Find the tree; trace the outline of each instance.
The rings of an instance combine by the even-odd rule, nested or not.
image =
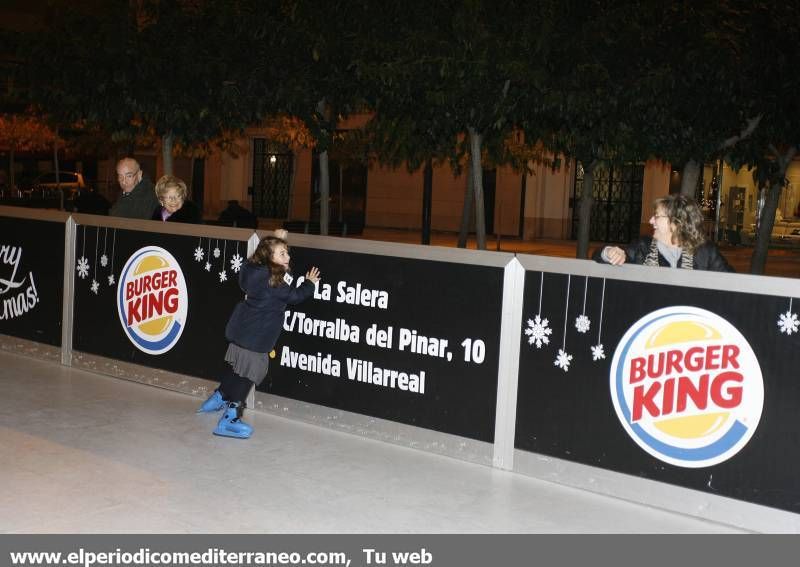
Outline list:
[[[329,179],[328,154],[334,141],[339,120],[363,108],[363,85],[355,70],[354,62],[364,43],[375,31],[370,16],[381,7],[366,0],[353,0],[336,3],[316,3],[303,0],[272,1],[268,3],[249,1],[242,3],[250,7],[243,12],[250,20],[242,28],[246,43],[253,48],[242,54],[250,63],[248,70],[244,70],[242,84],[249,96],[264,102],[259,111],[261,120],[275,113],[291,115],[301,120],[314,139],[314,148],[319,159],[320,232],[327,235],[329,219]]]
[[[381,20],[379,25],[395,32],[379,39],[369,50],[365,50],[358,65],[367,86],[369,103],[375,111],[366,128],[371,150],[379,163],[395,168],[403,166],[411,173],[423,168],[423,191],[421,244],[430,244],[434,164],[442,165],[449,160],[457,172],[461,166],[456,156],[457,130],[451,130],[446,122],[424,105],[424,82],[420,76],[409,75],[414,55],[409,53],[409,46],[419,22],[417,13],[400,4],[389,4],[380,13]],[[472,201],[465,199],[465,204]]]
[[[14,115],[0,115],[0,149],[9,152],[9,187],[15,187],[15,153],[22,151],[39,151],[51,148],[57,143],[56,133],[46,124],[35,117]]]
[[[637,79],[630,84],[634,129],[643,149],[652,156],[682,167],[681,193],[694,198],[703,163],[723,157],[737,143],[750,135],[758,126],[760,118],[753,110],[749,81],[753,79],[742,73],[743,58],[752,46],[745,30],[749,10],[744,3],[732,0],[709,3],[684,2],[670,3],[647,0],[638,13],[637,21],[645,38],[635,59],[636,67],[631,69]]]
[[[630,77],[624,65],[624,56],[631,54],[630,43],[638,40],[639,36],[630,26],[631,12],[626,8],[597,1],[583,2],[561,2],[554,20],[551,43],[560,46],[558,50],[553,49],[546,62],[547,78],[541,90],[545,93],[525,100],[522,123],[526,131],[541,135],[544,145],[557,155],[562,155],[580,162],[584,170],[583,187],[579,204],[576,258],[588,257],[591,212],[593,201],[593,182],[595,170],[602,165],[636,159],[637,153],[633,138],[626,87]]]
[[[56,125],[80,124],[104,129],[114,143],[132,145],[137,136],[148,135],[160,139],[166,172],[171,172],[174,144],[186,146],[208,144],[252,122],[255,115],[244,103],[235,81],[238,71],[235,42],[231,45],[233,19],[225,15],[237,3],[232,0],[209,0],[203,3],[146,1],[133,4],[123,0],[110,0],[83,11],[66,2],[56,2],[45,31],[34,34],[21,54],[28,64],[32,103]],[[73,32],[77,29],[92,30],[92,42]],[[87,68],[93,71],[87,78]]]
[[[474,198],[464,197],[465,212],[474,204],[476,233],[479,248],[486,248],[482,167],[484,147],[497,148],[512,130],[515,108],[522,95],[522,81],[517,80],[525,66],[536,66],[540,54],[530,39],[540,28],[537,19],[540,12],[518,2],[491,3],[485,0],[445,1],[427,4],[417,3],[395,7],[393,37],[387,39],[387,48],[376,51],[389,57],[370,63],[380,89],[375,98],[376,118],[385,124],[380,130],[392,136],[384,140],[385,145],[394,145],[412,165],[446,157],[458,172],[468,156],[470,181],[466,187],[474,190]]]
[[[740,72],[748,79],[753,107],[749,114],[761,116],[759,126],[747,137],[731,148],[726,157],[733,168],[748,166],[753,168],[756,185],[765,193],[762,206],[758,216],[758,228],[750,269],[752,274],[762,274],[766,264],[771,235],[781,194],[786,184],[786,170],[800,150],[800,103],[797,98],[800,80],[792,70],[800,63],[800,58],[796,46],[800,40],[800,32],[795,27],[783,25],[787,18],[795,19],[799,13],[794,5],[770,4],[753,4],[748,7],[743,50],[746,55]]]

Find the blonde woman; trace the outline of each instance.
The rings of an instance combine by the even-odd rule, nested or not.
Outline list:
[[[157,182],[154,189],[159,204],[153,211],[151,220],[159,220],[167,222],[198,223],[202,222],[200,210],[194,203],[187,199],[187,187],[184,181],[172,175],[164,175]]]

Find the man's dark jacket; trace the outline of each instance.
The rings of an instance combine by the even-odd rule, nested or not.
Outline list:
[[[145,219],[150,220],[154,210],[159,204],[154,191],[154,186],[151,180],[144,176],[141,181],[136,185],[132,191],[127,194],[123,193],[110,209],[109,215],[119,217]]]

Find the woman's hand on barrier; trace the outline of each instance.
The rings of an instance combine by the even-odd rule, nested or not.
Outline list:
[[[315,284],[319,281],[320,277],[320,270],[316,267],[312,267],[306,274],[305,278]]]
[[[603,250],[603,255],[608,262],[609,263],[616,266],[624,264],[626,261],[626,255],[624,250],[618,247],[612,246],[608,246]]]

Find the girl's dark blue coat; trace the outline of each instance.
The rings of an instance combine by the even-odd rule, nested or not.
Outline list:
[[[239,276],[239,285],[246,295],[245,299],[237,304],[226,326],[225,332],[227,340],[253,352],[268,353],[273,349],[282,330],[285,308],[290,304],[298,304],[312,295],[314,290],[314,284],[306,280],[298,287],[284,283],[274,288],[269,286],[270,271],[268,267],[246,262],[242,267]]]

